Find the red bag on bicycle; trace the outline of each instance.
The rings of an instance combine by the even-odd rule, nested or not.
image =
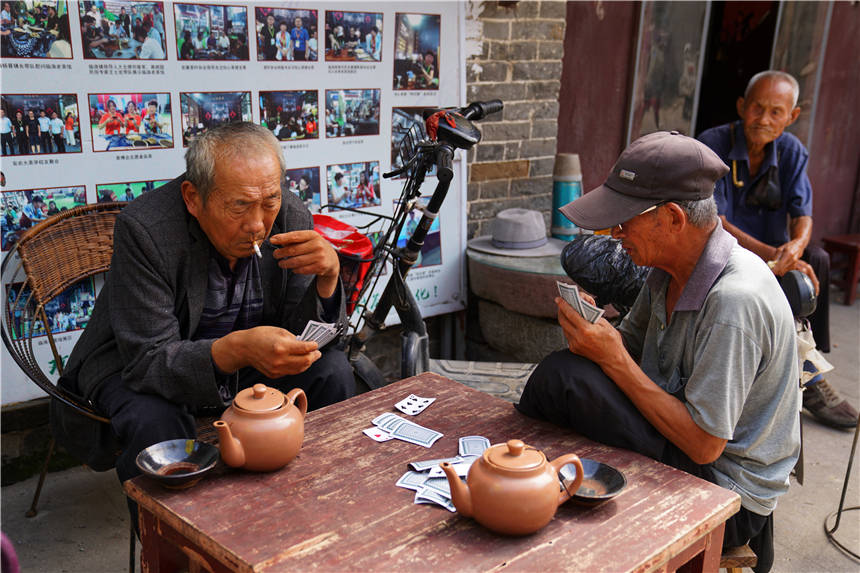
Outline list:
[[[314,229],[334,246],[338,254],[341,266],[340,275],[344,287],[347,304],[347,313],[351,314],[354,309],[366,275],[371,265],[373,254],[373,245],[369,238],[359,232],[356,228],[328,215],[313,214]]]

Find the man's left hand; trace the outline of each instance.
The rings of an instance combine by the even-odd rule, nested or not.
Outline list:
[[[317,276],[317,290],[320,297],[329,298],[335,293],[340,266],[338,255],[332,245],[316,231],[310,230],[301,230],[270,236],[270,241],[276,248],[274,255],[280,267],[297,273]]]
[[[774,258],[775,263],[772,269],[777,276],[781,276],[787,272],[793,269],[802,256],[805,247],[802,241],[798,240],[792,240],[776,248],[776,255]]]

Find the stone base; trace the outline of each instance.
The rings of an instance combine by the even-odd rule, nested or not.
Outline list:
[[[482,335],[490,346],[511,356],[520,362],[531,363],[538,363],[550,352],[568,347],[558,320],[537,318],[509,311],[501,306],[485,300],[479,300],[478,314]]]
[[[496,362],[482,362],[430,359],[430,366],[431,371],[461,383],[475,389],[498,397],[514,403],[518,402],[526,382],[536,367],[536,364],[526,363]]]

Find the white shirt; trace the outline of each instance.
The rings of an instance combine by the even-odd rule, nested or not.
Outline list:
[[[54,118],[50,120],[50,129],[51,133],[56,134],[61,134],[64,129],[64,124],[63,120],[59,118]]]
[[[0,121],[0,133],[6,134],[12,132],[12,124],[10,119],[8,116],[4,116]]]
[[[165,55],[160,42],[151,36],[149,36],[142,44],[139,55],[139,59],[164,59]]]

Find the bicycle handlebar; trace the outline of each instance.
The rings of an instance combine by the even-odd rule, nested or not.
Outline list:
[[[484,102],[474,102],[465,107],[460,109],[459,113],[465,118],[478,121],[491,114],[502,111],[504,106],[502,100],[495,99]]]

